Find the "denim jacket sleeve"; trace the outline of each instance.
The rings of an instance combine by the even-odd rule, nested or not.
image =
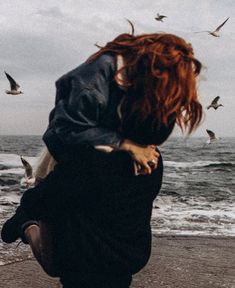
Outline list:
[[[81,145],[88,145],[88,146],[117,144],[122,139],[118,132],[101,122],[109,101],[111,83],[113,79],[115,71],[115,61],[113,56],[109,55],[103,55],[93,62],[87,63],[86,62],[57,81],[56,85],[57,87],[56,104],[50,115],[49,126],[43,137],[43,139],[54,158],[58,161],[62,153],[62,156],[70,146]]]

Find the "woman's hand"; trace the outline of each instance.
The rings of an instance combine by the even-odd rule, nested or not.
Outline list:
[[[122,143],[120,147],[120,150],[124,150],[130,153],[138,168],[138,173],[143,175],[147,174],[151,174],[152,170],[156,169],[158,164],[158,159],[160,155],[156,150],[157,145],[141,145],[134,142],[130,140],[126,139]]]

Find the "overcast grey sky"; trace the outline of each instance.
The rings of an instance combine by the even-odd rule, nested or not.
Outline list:
[[[76,67],[92,53],[97,50],[93,43],[104,44],[119,34],[125,32],[129,32],[130,28],[125,18],[129,19],[135,24],[136,34],[157,32],[162,31],[176,34],[184,38],[193,45],[196,56],[206,67],[199,83],[199,93],[202,104],[205,108],[215,96],[221,95],[221,102],[225,105],[221,109],[205,111],[205,121],[193,136],[206,136],[205,129],[210,129],[220,136],[235,136],[235,24],[235,0],[229,0],[130,0],[60,0],[49,0],[45,1],[35,0],[9,0],[0,2],[0,130],[0,134],[42,134],[47,126],[49,112],[53,107],[55,95],[54,82],[63,74]],[[8,71],[21,85],[25,94],[18,96],[7,96],[4,91],[10,87],[3,71]],[[202,30],[213,30],[227,18],[231,17],[222,29],[220,38],[216,38],[205,33],[193,33]],[[158,12],[168,16],[164,22],[157,22],[154,18]],[[179,131],[174,131],[175,135],[179,135]]]

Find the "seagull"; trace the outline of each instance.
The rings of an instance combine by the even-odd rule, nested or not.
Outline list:
[[[215,110],[219,108],[220,106],[224,107],[223,106],[222,104],[218,104],[218,102],[220,98],[220,96],[216,96],[218,97],[215,97],[209,106],[207,106],[207,109],[214,108]]]
[[[206,131],[209,136],[209,141],[208,139],[207,144],[210,144],[218,140],[218,138],[216,137],[214,132],[210,130],[206,129]]]
[[[21,180],[21,186],[26,186],[28,189],[28,187],[33,185],[35,182],[35,177],[33,177],[33,169],[32,167],[27,160],[25,160],[21,155],[20,158],[25,170],[25,174],[23,178]]]
[[[6,71],[5,74],[10,83],[10,86],[11,90],[6,90],[6,92],[5,90],[6,94],[16,95],[23,94],[23,92],[18,90],[20,87],[19,83],[18,85],[17,83]]]
[[[167,18],[167,16],[161,15],[158,13],[157,12],[157,17],[155,17],[155,20],[163,22],[163,19],[166,18]]]
[[[213,31],[207,31],[209,30],[205,31],[199,31],[194,33],[197,33],[206,32],[215,37],[220,37],[219,32],[219,30],[223,27],[221,26],[225,26],[223,25],[228,21],[229,17],[226,19],[226,20]]]

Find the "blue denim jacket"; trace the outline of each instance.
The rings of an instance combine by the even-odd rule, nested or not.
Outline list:
[[[54,109],[51,111],[49,119],[49,126],[44,135],[43,139],[53,157],[58,161],[66,157],[66,153],[71,146],[84,145],[92,146],[101,145],[118,145],[123,137],[131,139],[142,144],[161,144],[170,134],[174,125],[174,120],[169,127],[158,125],[154,132],[147,128],[151,126],[148,121],[143,125],[141,125],[134,129],[131,121],[126,125],[127,129],[122,136],[119,131],[120,121],[117,111],[118,105],[127,92],[115,83],[114,76],[116,69],[116,60],[115,56],[108,54],[104,54],[92,62],[86,62],[82,64],[75,69],[61,77],[56,83],[56,99]]]
[[[124,92],[114,81],[114,75],[116,67],[115,57],[107,54],[106,53],[93,62],[86,62],[82,64],[75,69],[61,77],[56,82],[56,97],[55,106],[50,115],[48,128],[43,136],[43,139],[52,155],[57,161],[66,153],[66,149],[71,145],[89,145],[93,146],[98,145],[116,145],[120,142],[121,138],[118,128],[120,124],[120,120],[117,113],[117,107],[122,97]]]

